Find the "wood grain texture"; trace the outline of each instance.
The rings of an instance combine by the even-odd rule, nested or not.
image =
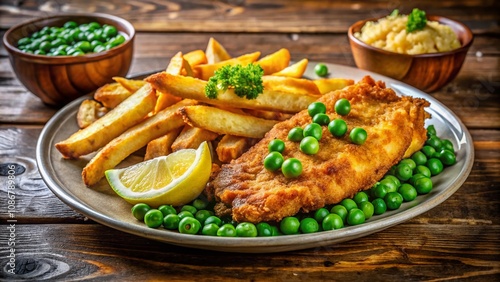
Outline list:
[[[274,254],[229,254],[210,251],[201,251],[160,243],[120,232],[100,225],[87,225],[69,224],[65,226],[46,224],[42,225],[18,225],[16,231],[19,235],[18,239],[19,261],[32,266],[28,269],[20,268],[24,276],[34,279],[48,278],[69,280],[74,279],[104,279],[108,281],[131,281],[135,278],[145,281],[230,281],[343,281],[355,279],[361,281],[409,281],[438,280],[444,277],[448,279],[464,279],[468,281],[493,281],[499,278],[500,270],[497,260],[500,228],[496,226],[486,226],[480,229],[473,225],[454,226],[439,224],[427,224],[425,229],[413,224],[405,224],[362,238],[336,245],[300,251]],[[0,278],[9,278],[8,274],[0,272]],[[0,265],[6,264],[6,258],[0,258]],[[5,234],[1,232],[0,241],[7,239]],[[57,237],[57,241],[47,239]],[[469,241],[468,245],[461,244]]]
[[[202,1],[182,0],[126,1],[112,0],[103,2],[73,1],[44,1],[26,0],[3,5],[0,11],[0,28],[7,28],[29,18],[50,15],[62,12],[97,12],[114,14],[130,21],[140,31],[173,31],[210,32],[214,30],[221,32],[259,32],[316,33],[344,32],[349,25],[362,18],[385,16],[397,8],[406,13],[415,7],[423,8],[430,14],[457,18],[472,28],[477,33],[500,32],[498,25],[498,2],[493,0],[477,1],[462,0],[458,1],[396,1],[392,2],[382,1],[359,1],[355,2],[338,0],[330,1],[315,0],[311,1],[287,0],[268,1],[264,0],[232,0]],[[481,14],[481,18],[473,16]]]

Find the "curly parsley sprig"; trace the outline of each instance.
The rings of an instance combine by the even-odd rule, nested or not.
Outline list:
[[[244,97],[248,99],[254,99],[263,92],[263,84],[262,77],[264,72],[261,66],[257,64],[249,64],[245,66],[239,65],[232,66],[228,65],[224,66],[216,71],[213,76],[209,79],[205,89],[205,94],[208,98],[213,99],[217,98],[219,91],[225,91],[230,88],[233,88],[236,95],[240,97]]]
[[[408,19],[406,27],[407,34],[417,30],[421,30],[426,26],[427,22],[426,14],[425,11],[423,11],[417,8],[414,8],[410,14],[408,15]]]

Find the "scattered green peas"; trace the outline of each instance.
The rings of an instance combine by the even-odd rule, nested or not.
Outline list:
[[[411,158],[415,163],[417,166],[420,165],[425,165],[425,164],[427,161],[427,156],[421,151],[416,151],[411,157]]]
[[[384,179],[389,179],[395,183],[397,187],[400,187],[401,186],[401,182],[400,181],[396,176],[392,175],[388,175],[384,176]]]
[[[326,106],[324,103],[320,102],[314,102],[308,105],[308,112],[312,119],[316,114],[325,114],[326,112]]]
[[[270,153],[265,157],[264,162],[264,166],[267,170],[274,171],[275,171],[281,168],[284,162],[284,159],[281,153],[275,151]]]
[[[338,114],[343,116],[348,115],[351,109],[351,106],[350,101],[344,98],[340,98],[342,99],[337,100],[334,106],[335,112]]]
[[[304,153],[309,155],[313,155],[317,153],[319,150],[319,144],[318,140],[314,137],[310,136],[305,136],[300,143],[300,150]]]
[[[399,164],[405,164],[409,166],[412,171],[416,168],[417,164],[416,163],[413,159],[409,158],[401,160]]]
[[[236,237],[237,235],[235,227],[231,224],[227,224],[229,223],[222,225],[217,231],[217,236],[224,237]]]
[[[321,63],[317,64],[316,64],[314,69],[317,76],[323,77],[327,76],[328,72],[328,68],[325,64]]]
[[[44,27],[40,30],[35,32],[30,36],[22,38],[17,42],[17,47],[24,52],[38,55],[57,56],[78,56],[93,52],[95,53],[104,51],[124,43],[126,40],[125,36],[119,33],[116,27],[107,24],[102,26],[98,22],[93,22],[86,24],[78,24],[73,21],[67,21],[60,27]],[[58,48],[64,45],[72,46],[75,51],[69,52],[63,49]]]
[[[268,147],[269,152],[276,152],[283,153],[283,152],[285,148],[285,142],[280,139],[273,139],[273,140],[269,142]]]
[[[384,184],[380,184],[380,183],[371,188],[371,194],[373,198],[384,198],[387,193],[387,188]]]
[[[347,125],[345,121],[341,119],[333,119],[328,125],[328,129],[332,135],[338,137],[342,137],[347,131]]]
[[[288,134],[288,140],[295,142],[297,142],[301,141],[304,136],[303,133],[303,129],[299,127],[295,127],[290,130]]]
[[[204,224],[207,218],[214,215],[214,212],[209,210],[200,210],[196,212],[194,216],[201,224]]]
[[[208,224],[213,223],[217,225],[217,226],[221,226],[222,224],[222,220],[218,217],[214,215],[213,215],[206,218],[204,223],[205,225]]]
[[[332,207],[330,211],[332,214],[336,214],[344,221],[342,222],[346,222],[348,211],[345,206],[338,204]]]
[[[432,189],[433,188],[433,184],[431,179],[426,177],[422,177],[422,178],[416,180],[414,186],[414,187],[418,193],[420,195],[429,193]]]
[[[360,145],[364,144],[367,139],[367,133],[365,129],[358,127],[356,127],[352,129],[349,136],[352,143]]]
[[[432,157],[433,157],[433,156],[436,152],[436,151],[432,146],[426,145],[424,146],[423,146],[421,150],[425,155],[428,159]]]
[[[431,177],[431,173],[429,169],[429,168],[424,165],[419,165],[414,169],[413,173],[414,175],[419,174],[424,175],[426,177]]]
[[[316,123],[311,123],[306,126],[303,131],[303,137],[311,136],[317,139],[318,141],[321,140],[322,134],[322,126]]]
[[[197,209],[192,205],[184,205],[182,206],[180,211],[182,212],[183,211],[187,211],[191,213],[193,216],[197,211]]]
[[[295,158],[289,158],[284,161],[282,167],[281,167],[283,175],[287,178],[295,178],[301,175],[302,171],[302,166],[301,161]]]
[[[437,134],[437,132],[434,126],[435,125],[430,125],[428,126],[427,127],[427,136],[429,137],[438,135]]]
[[[440,152],[439,160],[445,165],[446,165],[450,166],[455,164],[456,162],[456,157],[454,153],[453,152],[446,149],[445,149]]]
[[[440,138],[434,135],[427,139],[426,144],[432,147],[437,151],[440,151],[442,144],[442,142]]]
[[[162,205],[158,207],[158,211],[159,209],[162,213],[164,217],[170,214],[174,214],[177,215],[177,212],[175,208],[170,205]]]
[[[385,186],[387,192],[396,192],[398,188],[398,185],[392,179],[388,178],[384,178],[379,182],[380,184],[378,185],[382,185]]]

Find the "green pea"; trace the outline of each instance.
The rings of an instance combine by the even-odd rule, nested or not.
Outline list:
[[[19,39],[17,43],[18,47],[20,46],[24,46],[29,44],[33,41],[30,38],[26,37]]]
[[[350,210],[358,207],[355,201],[351,199],[348,198],[344,199],[339,203],[347,209],[347,211],[351,211]]]
[[[374,207],[374,214],[379,215],[385,213],[387,209],[387,206],[383,198],[377,198],[373,200],[372,203]]]
[[[336,113],[343,116],[348,115],[351,110],[351,106],[350,101],[344,98],[340,98],[342,99],[337,100],[334,106],[335,110]]]
[[[398,187],[402,186],[401,185],[401,182],[400,181],[396,176],[392,175],[387,175],[383,177],[385,178],[383,179],[389,179],[394,182],[394,184]]]
[[[328,125],[330,123],[330,119],[328,115],[323,113],[319,113],[315,115],[312,120],[313,122],[322,125]]]
[[[413,171],[411,167],[407,164],[403,163],[401,163],[397,165],[396,170],[396,177],[397,177],[402,181],[406,181],[411,178],[412,174],[413,176]]]
[[[314,214],[314,218],[316,221],[321,223],[326,216],[330,213],[327,208],[321,208],[317,210],[316,210]]]
[[[117,36],[113,38],[110,42],[111,43],[113,47],[117,46],[125,42],[126,39],[125,38],[123,35],[117,35]]]
[[[374,207],[372,203],[368,201],[364,201],[359,204],[359,209],[362,210],[365,216],[365,219],[368,219],[372,217],[374,213]]]
[[[179,224],[178,231],[183,234],[197,234],[198,232],[201,228],[201,224],[196,218],[192,217],[185,217],[180,220]]]
[[[317,221],[313,218],[309,217],[306,217],[300,221],[300,231],[305,234],[318,232],[319,230],[319,225]]]
[[[432,157],[436,152],[436,151],[432,146],[426,145],[427,146],[423,146],[421,150],[425,155],[428,159]]]
[[[344,221],[339,215],[334,213],[331,213],[327,215],[322,222],[322,226],[323,230],[332,230],[339,229],[343,227],[344,227]]]
[[[131,209],[132,214],[137,220],[141,221],[145,220],[144,219],[145,214],[152,208],[150,206],[144,203],[137,203],[139,204],[135,204]]]
[[[392,179],[384,178],[379,182],[380,184],[385,186],[387,192],[393,192],[397,191],[398,187],[398,186]]]
[[[308,112],[310,116],[310,117],[314,117],[317,114],[325,114],[326,112],[326,106],[324,103],[320,102],[314,102],[308,105]]]
[[[282,170],[283,175],[287,178],[295,178],[301,175],[302,171],[302,166],[301,161],[295,158],[289,158],[284,161],[281,168]]]
[[[273,235],[273,229],[271,225],[265,222],[261,222],[256,225],[256,226],[259,238],[260,237],[268,237]]]
[[[282,167],[284,163],[284,159],[281,153],[275,151],[270,153],[264,158],[264,159],[263,163],[265,168],[270,171],[275,171],[281,168],[283,168]]]
[[[237,235],[235,227],[231,224],[227,223],[223,225],[217,230],[217,236],[224,237],[236,237]]]
[[[269,152],[273,152],[275,151],[281,153],[284,151],[285,147],[285,142],[280,139],[275,138],[269,142],[268,147]]]
[[[417,179],[415,182],[414,187],[419,195],[425,194],[429,193],[432,189],[433,188],[433,184],[431,179],[426,177],[422,177],[424,178]]]
[[[426,176],[422,174],[418,173],[419,174],[414,174],[407,182],[412,185],[414,186],[417,180],[421,178],[425,178]]]
[[[316,123],[312,123],[310,124],[309,124],[304,128],[303,133],[304,137],[311,136],[317,139],[318,141],[321,140],[322,134],[322,126]]]
[[[42,41],[44,42],[40,43],[39,49],[45,52],[49,52],[52,47],[51,42],[47,41]]]
[[[410,168],[411,170],[415,169],[417,165],[416,162],[412,159],[410,158],[406,158],[408,159],[404,159],[400,161],[400,164],[407,164]]]
[[[323,77],[327,76],[328,72],[328,68],[325,64],[321,63],[317,64],[316,64],[314,69],[317,76]]]
[[[92,51],[90,42],[86,41],[80,41],[74,45],[74,47],[79,49],[86,53],[87,52]]]
[[[369,201],[369,197],[367,193],[363,191],[359,191],[361,192],[357,192],[354,196],[353,199],[356,203],[359,206],[361,202]]]
[[[63,27],[66,28],[74,28],[78,26],[78,24],[76,22],[72,21],[68,21],[64,23]]]
[[[412,154],[411,158],[417,166],[420,165],[425,165],[425,164],[427,161],[427,157],[422,151],[418,151],[413,154]]]
[[[280,229],[283,234],[287,235],[298,234],[300,226],[300,221],[295,217],[290,216],[282,219],[280,223]]]
[[[413,175],[420,174],[425,176],[426,177],[431,177],[431,173],[429,169],[429,168],[424,165],[419,165],[414,169],[413,174]]]
[[[348,210],[343,205],[337,204],[332,207],[330,211],[332,214],[336,214],[344,221],[342,222],[346,222],[347,214],[348,214]]]
[[[446,149],[445,149],[441,151],[440,154],[439,158],[441,162],[445,165],[450,166],[455,164],[456,162],[456,157],[454,153],[453,152]]]
[[[198,222],[199,220],[201,224],[204,224],[206,219],[209,217],[214,215],[214,212],[209,210],[198,210],[194,215],[197,220],[198,218]]]
[[[384,200],[389,210],[394,210],[398,209],[401,205],[403,201],[403,197],[397,192],[390,192],[385,195]]]
[[[347,223],[352,226],[361,224],[365,222],[365,215],[363,211],[358,208],[353,208],[348,212],[347,219]]]
[[[153,228],[157,228],[163,224],[163,217],[164,219],[162,212],[157,209],[151,209],[145,214],[144,218],[144,222],[148,227]]]
[[[366,130],[360,127],[356,127],[352,129],[349,135],[351,142],[355,144],[360,145],[364,144],[367,139],[367,134]]]
[[[439,151],[441,150],[442,142],[440,138],[436,136],[432,136],[427,139],[426,144],[432,147],[437,151]]]
[[[440,159],[435,158],[431,158],[427,161],[426,165],[429,169],[431,173],[432,177],[433,176],[440,174],[443,170],[443,165]]]
[[[111,38],[117,35],[118,33],[116,27],[112,26],[107,26],[103,28],[103,33],[106,38]]]
[[[168,215],[169,214],[177,214],[177,212],[175,208],[170,205],[162,205],[158,207],[158,211],[159,209],[162,213],[164,217]]]
[[[453,143],[450,140],[446,139],[442,139],[442,148],[443,150],[447,150],[453,152],[455,152]]]
[[[373,198],[384,198],[387,193],[387,187],[383,184],[378,183],[373,187],[372,187],[370,191]]]
[[[299,127],[295,127],[290,130],[287,137],[289,141],[297,142],[301,141],[303,137],[303,129]]]
[[[163,225],[166,229],[173,230],[178,230],[180,219],[178,215],[176,214],[167,214],[163,219]]]
[[[197,209],[192,205],[190,205],[186,204],[181,207],[180,211],[187,211],[194,215],[197,211]]]
[[[217,236],[217,231],[218,233],[219,226],[214,223],[210,223],[203,226],[201,233],[203,235],[213,236]]]
[[[206,225],[212,223],[216,224],[217,226],[221,226],[222,224],[222,220],[218,217],[214,215],[212,215],[205,219],[205,220],[204,224]]]
[[[410,202],[414,200],[417,196],[417,191],[411,184],[405,183],[401,185],[401,186],[398,190],[402,197],[404,202]]]
[[[319,150],[319,143],[317,138],[310,136],[305,136],[301,141],[299,146],[301,151],[306,154],[311,155],[317,154]]]
[[[207,208],[208,204],[209,203],[205,200],[200,198],[196,198],[192,203],[192,206],[196,208],[198,210],[202,210]]]
[[[331,134],[336,137],[342,137],[347,131],[347,126],[346,122],[342,119],[333,119],[328,125],[328,129]]]
[[[194,218],[194,215],[190,212],[185,210],[180,212],[179,211],[178,215],[180,218],[181,219],[185,218],[186,217],[190,217]]]
[[[248,222],[241,222],[235,227],[236,231],[237,237],[257,237],[258,233],[256,226],[252,223]]]

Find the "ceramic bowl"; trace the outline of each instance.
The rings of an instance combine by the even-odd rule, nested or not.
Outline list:
[[[359,21],[352,25],[348,31],[348,36],[353,56],[356,64],[358,68],[381,74],[401,81],[416,87],[425,92],[432,92],[440,89],[454,79],[459,72],[466,57],[469,48],[472,44],[473,40],[473,34],[467,26],[457,21],[448,18],[437,16],[427,16],[428,20],[435,21],[448,26],[456,33],[462,46],[452,51],[414,55],[402,54],[384,50],[367,44],[353,35],[360,31],[366,22],[371,21],[376,21],[379,19],[370,19]]]
[[[10,63],[17,77],[26,88],[41,99],[44,103],[54,106],[62,106],[73,100],[94,90],[106,83],[111,82],[113,76],[125,76],[128,72],[133,58],[133,44],[135,36],[135,29],[129,22],[121,18],[111,15],[95,13],[87,13],[85,14],[65,14],[34,19],[12,27],[4,34],[3,43],[9,54]],[[126,38],[125,42],[115,47],[105,51],[77,56],[58,56],[36,55],[24,52],[17,48],[17,43],[19,39],[30,35],[46,26],[55,26],[60,27],[66,22],[71,20],[79,24],[96,22],[102,25],[107,24],[115,26],[120,34]]]

